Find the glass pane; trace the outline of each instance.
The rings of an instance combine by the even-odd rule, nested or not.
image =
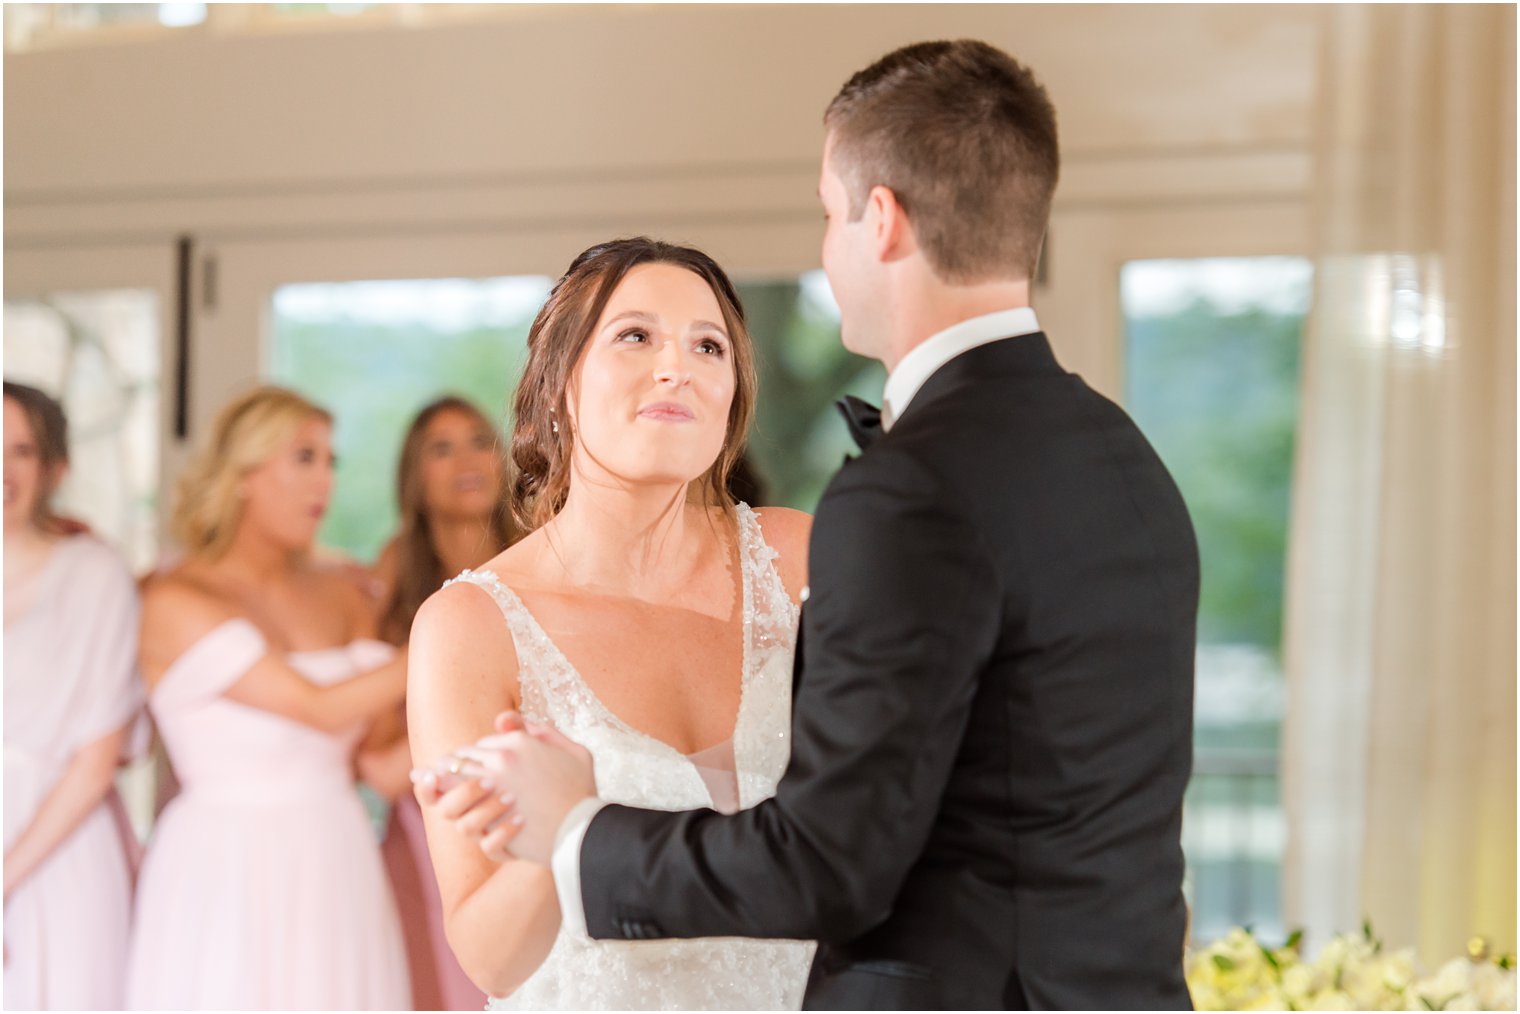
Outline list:
[[[1268,940],[1282,933],[1279,887],[1285,833],[1278,789],[1278,750],[1283,701],[1281,658],[1284,571],[1302,330],[1310,295],[1311,265],[1301,258],[1274,258],[1131,262],[1120,275],[1126,339],[1126,405],[1172,472],[1188,504],[1198,536],[1202,570],[1195,714],[1195,773],[1187,800],[1184,828],[1196,941],[1212,940],[1234,925],[1251,924]]]
[[[552,282],[544,276],[482,279],[434,279],[289,285],[276,290],[273,301],[272,382],[296,389],[333,413],[339,466],[334,497],[318,538],[322,544],[371,562],[396,529],[395,468],[405,430],[420,407],[445,394],[459,394],[504,423],[525,357],[527,331]]]
[[[127,289],[49,294],[39,299],[9,299],[4,302],[4,377],[39,388],[60,399],[69,421],[71,466],[54,502],[60,512],[87,522],[95,533],[121,550],[135,571],[143,571],[157,562],[157,496],[160,464],[158,427],[161,372],[157,299],[154,291]]]
[[[737,286],[757,349],[759,368],[759,396],[748,456],[764,487],[761,503],[813,511],[822,492],[847,455],[856,449],[833,403],[847,393],[879,403],[886,375],[880,364],[847,352],[840,343],[839,314],[823,271],[813,271],[794,279],[740,282]]]

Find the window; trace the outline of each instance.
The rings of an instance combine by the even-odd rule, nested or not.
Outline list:
[[[395,473],[402,438],[417,410],[445,393],[462,395],[504,425],[526,354],[526,333],[552,282],[544,276],[479,279],[434,279],[286,285],[274,293],[270,380],[299,391],[334,414],[337,484],[318,541],[367,563],[373,560],[396,528]]]
[[[833,403],[849,393],[878,403],[886,375],[880,364],[849,353],[840,343],[839,312],[822,270],[791,279],[743,282],[737,284],[757,350],[759,365],[759,394],[748,454],[763,484],[762,503],[813,511],[826,485],[855,446]]]
[[[1297,416],[1300,342],[1310,294],[1311,266],[1302,258],[1266,258],[1131,262],[1121,272],[1127,374],[1124,392],[1128,409],[1166,463],[1186,499],[1197,532],[1202,572],[1195,712],[1195,769],[1185,808],[1184,828],[1195,941],[1215,938],[1234,925],[1250,924],[1267,939],[1281,935],[1280,874],[1285,832],[1278,785],[1279,728],[1283,710],[1282,647],[1283,586],[1291,474]]]
[[[4,303],[4,378],[34,386],[60,400],[69,422],[70,471],[54,500],[60,513],[85,521],[98,536],[121,551],[134,571],[141,573],[156,564],[159,457],[160,360],[157,297],[152,290],[115,289],[52,293],[36,299],[7,299]]]

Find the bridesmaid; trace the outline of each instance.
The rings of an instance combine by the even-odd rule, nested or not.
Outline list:
[[[397,477],[400,530],[381,553],[374,572],[385,593],[381,627],[383,638],[398,646],[406,645],[417,608],[447,579],[467,568],[479,567],[516,541],[508,503],[508,474],[497,434],[488,418],[472,404],[458,397],[443,397],[421,409],[403,439]],[[359,757],[359,772],[366,782],[394,805],[382,849],[394,889],[407,941],[414,1007],[419,1010],[481,1010],[488,998],[465,976],[444,936],[440,895],[427,848],[420,813],[408,776],[412,766],[401,707],[387,721],[377,724]]]
[[[66,420],[56,401],[32,387],[4,382],[4,1004],[7,1009],[116,1009],[121,1007],[131,902],[129,862],[112,810],[115,772],[131,725],[143,702],[134,672],[138,611],[135,585],[122,559],[90,534],[73,533],[52,514],[48,501],[67,468]]]
[[[394,710],[404,695],[405,657],[374,637],[373,606],[347,576],[315,567],[309,556],[334,483],[330,416],[292,392],[265,386],[227,405],[214,424],[211,441],[183,476],[173,520],[186,560],[149,583],[144,594],[140,663],[149,688],[149,705],[182,788],[155,826],[141,874],[127,984],[127,1005],[139,1009],[401,1009],[411,1002],[400,924],[367,815],[352,786],[352,752],[371,720]]]

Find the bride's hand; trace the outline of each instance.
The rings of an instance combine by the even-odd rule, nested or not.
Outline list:
[[[511,826],[514,819],[510,811],[512,797],[499,791],[495,772],[471,764],[469,773],[439,773],[433,770],[414,772],[415,794],[420,804],[452,823],[459,832],[478,841],[500,825]],[[504,859],[508,856],[502,855],[495,858]]]

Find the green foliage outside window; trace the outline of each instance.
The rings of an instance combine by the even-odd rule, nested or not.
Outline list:
[[[386,325],[365,317],[347,315],[324,319],[303,319],[276,313],[271,380],[295,389],[334,413],[337,462],[336,489],[318,541],[368,563],[397,529],[396,464],[405,431],[420,407],[445,394],[458,394],[474,402],[491,418],[501,420],[504,434],[511,396],[523,366],[531,309],[519,321],[453,328],[421,320]]]
[[[829,480],[855,447],[833,403],[848,393],[879,403],[885,374],[880,364],[848,353],[840,343],[838,313],[821,293],[821,277],[815,273],[800,284],[794,280],[738,285],[757,349],[760,375],[756,420],[750,436],[749,453],[766,486],[766,502],[812,512]]]
[[[1167,316],[1130,318],[1128,325],[1126,404],[1171,471],[1192,513],[1203,564],[1198,638],[1204,643],[1250,643],[1280,653],[1288,511],[1297,410],[1301,314],[1276,313],[1258,306],[1232,312],[1201,299]]]

